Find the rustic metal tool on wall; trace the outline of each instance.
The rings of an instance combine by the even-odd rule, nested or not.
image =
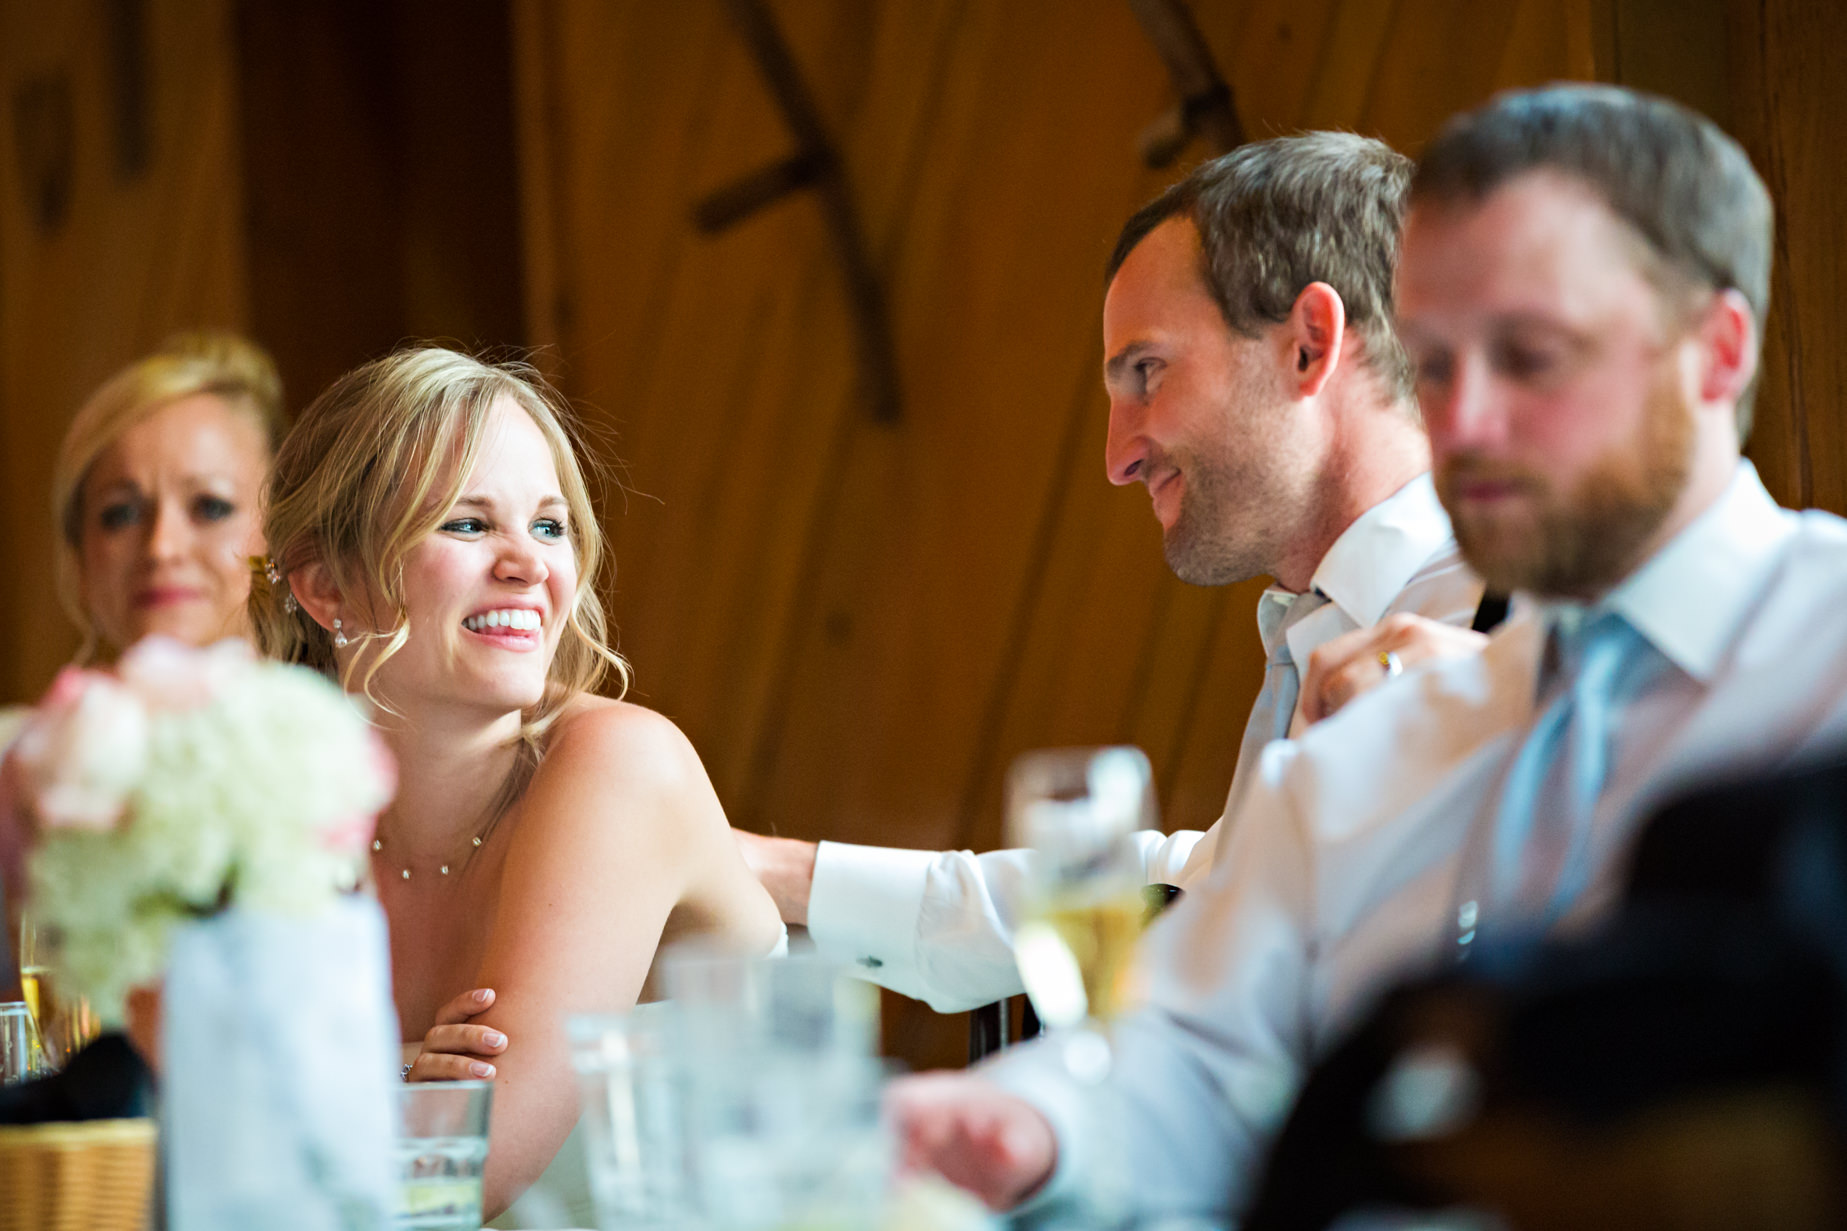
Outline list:
[[[883,295],[859,225],[839,155],[827,135],[801,74],[764,0],[724,0],[732,21],[762,74],[796,144],[795,152],[706,196],[693,209],[694,223],[703,234],[720,233],[792,192],[812,187],[819,196],[831,247],[844,275],[855,327],[857,359],[862,391],[875,421],[896,423],[900,413],[900,391],[895,354]]]
[[[1155,170],[1168,166],[1196,135],[1204,138],[1214,155],[1226,153],[1245,142],[1231,88],[1218,71],[1209,48],[1183,0],[1128,0],[1130,8],[1167,68],[1180,101],[1142,132],[1139,144],[1144,163]]]

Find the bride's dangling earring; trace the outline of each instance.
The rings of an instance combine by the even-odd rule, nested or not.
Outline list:
[[[341,619],[337,617],[333,620],[333,631],[332,644],[336,649],[345,647],[349,640],[343,632]]]

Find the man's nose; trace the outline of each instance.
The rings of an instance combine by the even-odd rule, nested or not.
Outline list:
[[[1107,477],[1112,484],[1124,485],[1143,480],[1148,458],[1147,441],[1141,430],[1141,415],[1138,407],[1126,398],[1111,396],[1105,455]]]
[[[1434,449],[1451,452],[1499,442],[1505,436],[1506,410],[1504,394],[1485,363],[1477,358],[1459,362],[1454,376],[1443,389],[1423,392],[1421,407]]]

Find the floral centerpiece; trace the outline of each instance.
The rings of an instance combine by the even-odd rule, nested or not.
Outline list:
[[[303,668],[258,661],[243,642],[228,641],[202,651],[153,637],[126,653],[112,673],[71,668],[62,672],[19,736],[14,751],[26,812],[37,819],[38,834],[28,862],[29,906],[36,924],[61,937],[60,972],[106,1022],[119,1021],[127,989],[161,976],[175,925],[235,907],[290,917],[311,916],[361,883],[376,814],[394,793],[395,775],[390,757],[357,706],[328,680]]]

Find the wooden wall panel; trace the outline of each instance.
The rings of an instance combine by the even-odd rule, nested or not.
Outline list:
[[[65,424],[83,398],[108,375],[179,327],[241,327],[246,321],[246,273],[240,236],[242,206],[230,0],[75,0],[67,5],[5,0],[0,8],[0,234],[0,520],[7,526],[0,548],[0,703],[34,698],[77,643],[53,595],[48,477]],[[69,169],[60,209],[40,214],[47,173],[60,163]],[[70,125],[62,137],[28,115],[67,105]]]
[[[1847,253],[1841,244],[1847,207],[1847,163],[1839,137],[1847,128],[1847,85],[1830,51],[1847,40],[1847,8],[1828,0],[1730,0],[1725,12],[1732,101],[1732,126],[1770,187],[1777,209],[1778,241],[1763,371],[1750,452],[1772,492],[1784,503],[1847,514],[1847,357],[1839,342],[1847,332],[1843,287],[1847,287]]]
[[[409,339],[444,339],[469,348],[514,346],[524,341],[519,185],[514,146],[507,0],[324,0],[302,5],[245,0],[236,7],[238,57],[252,332],[275,356],[292,407],[301,408],[337,376]]]
[[[1847,124],[1847,82],[1834,67],[1828,51],[1847,37],[1847,8],[1833,0],[1595,0],[1599,77],[1676,98],[1713,118],[1741,141],[1770,189],[1776,211],[1776,255],[1754,427],[1747,451],[1772,494],[1785,506],[1847,513],[1847,365],[1834,341],[1847,325],[1840,294],[1847,267],[1840,240],[1847,209],[1847,161],[1836,136]]]
[[[515,10],[530,321],[554,372],[625,461],[628,490],[606,500],[619,563],[613,606],[645,700],[676,718],[701,750],[736,824],[806,836],[930,846],[997,843],[1000,777],[1019,750],[1048,744],[1132,740],[1151,750],[1171,823],[1204,826],[1218,813],[1261,664],[1251,613],[1259,586],[1189,589],[1167,575],[1144,495],[1108,488],[1100,462],[1106,407],[1098,381],[1100,269],[1122,219],[1173,177],[1140,167],[1134,137],[1172,98],[1161,66],[1118,0],[812,0],[772,5],[840,148],[887,294],[905,400],[899,424],[876,424],[856,397],[850,322],[814,200],[797,195],[715,239],[693,234],[686,212],[699,196],[788,151],[789,140],[717,0],[671,6],[535,0]],[[1591,7],[1533,0],[1254,0],[1194,6],[1256,135],[1321,124],[1357,127],[1414,148],[1442,117],[1500,87],[1592,72]],[[915,1059],[952,1060],[959,1024],[933,1029],[918,1010],[893,1005],[904,1050]]]
[[[48,476],[62,430],[78,403],[105,377],[177,329],[207,326],[243,329],[276,354],[292,406],[302,404],[337,374],[409,337],[437,336],[497,346],[524,342],[507,0],[400,0],[283,6],[244,0],[95,0],[53,5],[4,0],[0,12],[0,326],[0,505],[13,532],[0,540],[0,703],[33,697],[76,645],[52,592]],[[68,105],[68,133],[49,140],[41,113]],[[39,219],[46,184],[65,183],[56,217]],[[63,159],[69,178],[45,177]]]

